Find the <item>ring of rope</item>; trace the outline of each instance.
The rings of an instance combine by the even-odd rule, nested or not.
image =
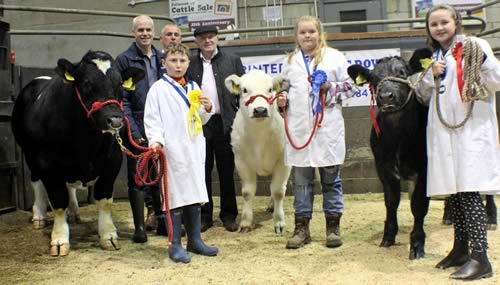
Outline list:
[[[467,112],[463,120],[457,124],[452,124],[445,121],[441,109],[439,88],[441,81],[440,77],[435,81],[436,95],[435,105],[438,117],[441,123],[446,127],[450,129],[455,129],[460,128],[465,125],[468,120],[470,119],[474,105],[474,101],[484,99],[489,96],[480,83],[480,67],[484,58],[484,54],[481,48],[477,42],[469,38],[466,38],[463,43],[464,81],[464,86],[462,92],[463,96],[462,97],[465,103],[470,102]]]

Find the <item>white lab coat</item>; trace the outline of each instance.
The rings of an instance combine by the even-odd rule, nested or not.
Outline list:
[[[478,191],[484,194],[494,194],[500,190],[500,154],[497,118],[495,102],[495,92],[500,90],[500,64],[493,54],[490,46],[485,40],[474,38],[479,44],[487,57],[481,67],[481,77],[484,85],[489,95],[485,100],[475,101],[473,110],[470,118],[463,127],[456,129],[449,129],[442,124],[438,117],[435,104],[436,96],[432,69],[429,70],[417,88],[417,96],[421,102],[429,104],[427,136],[428,173],[427,194],[429,196],[454,194],[460,192]],[[441,89],[445,88],[445,92],[440,97],[441,112],[447,123],[456,124],[463,120],[467,111],[468,103],[462,103],[458,90],[456,62],[452,55],[452,47],[444,56],[446,66],[445,77],[441,81]],[[433,60],[443,59],[442,51],[435,51]],[[457,36],[457,41],[463,41],[464,36]]]
[[[167,158],[167,167],[169,202],[170,210],[191,204],[209,202],[205,182],[205,159],[206,155],[205,138],[202,131],[192,139],[188,136],[187,125],[189,107],[178,92],[169,82],[176,85],[187,98],[187,93],[192,90],[200,90],[199,86],[193,81],[187,83],[187,92],[176,82],[165,74],[164,77],[153,84],[148,92],[145,106],[144,121],[146,135],[150,146],[154,143],[161,143]],[[200,105],[199,113],[203,124],[207,122],[212,114],[205,111],[204,107]]]
[[[310,167],[322,167],[343,164],[345,157],[345,137],[344,120],[342,114],[341,98],[350,97],[356,91],[353,87],[352,82],[347,73],[348,64],[343,54],[337,50],[330,48],[325,48],[320,51],[324,54],[321,62],[316,69],[325,71],[333,86],[326,96],[326,106],[322,123],[309,145],[301,150],[294,150],[287,138],[285,145],[285,164],[289,166]],[[312,113],[311,106],[312,97],[309,95],[312,89],[311,85],[308,81],[308,75],[302,53],[298,51],[293,56],[290,63],[285,58],[283,75],[290,80],[291,85],[288,94],[288,105],[287,110],[288,130],[295,144],[301,146],[306,142],[313,128],[315,119]],[[309,69],[312,75],[315,66],[312,60],[309,65]],[[345,92],[346,86],[349,90]]]

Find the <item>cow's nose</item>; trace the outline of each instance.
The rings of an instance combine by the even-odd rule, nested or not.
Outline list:
[[[381,100],[385,102],[393,100],[394,96],[392,92],[380,92],[380,94],[379,95]]]
[[[268,115],[267,108],[263,107],[259,107],[255,108],[253,113],[254,115],[254,117],[258,118],[267,117]]]
[[[110,128],[117,129],[121,128],[123,125],[123,117],[115,116],[113,116],[107,119],[107,123]]]

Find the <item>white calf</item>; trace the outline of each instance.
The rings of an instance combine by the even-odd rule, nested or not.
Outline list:
[[[242,182],[242,193],[244,201],[241,218],[240,227],[241,232],[251,231],[253,218],[252,202],[255,195],[257,176],[266,176],[273,175],[270,187],[274,210],[273,215],[273,220],[276,233],[282,233],[285,225],[283,206],[283,200],[290,171],[290,167],[284,166],[284,125],[276,104],[271,105],[268,99],[272,98],[276,90],[280,88],[283,79],[279,76],[273,78],[259,70],[253,70],[242,76],[232,75],[226,78],[225,82],[226,86],[232,93],[240,95],[240,108],[236,115],[232,128],[231,143],[235,158],[235,165]]]

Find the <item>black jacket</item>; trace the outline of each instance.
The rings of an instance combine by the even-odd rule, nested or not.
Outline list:
[[[237,96],[230,93],[225,86],[224,82],[227,77],[233,74],[241,76],[245,73],[243,65],[241,60],[238,56],[225,52],[218,48],[218,52],[212,60],[212,66],[215,79],[217,92],[219,100],[224,131],[224,135],[230,132],[236,113],[238,109]],[[194,80],[202,88],[201,84],[203,75],[203,62],[200,56],[200,50],[196,54],[190,57],[190,63],[186,75],[189,79]],[[204,127],[205,133],[207,131]]]

